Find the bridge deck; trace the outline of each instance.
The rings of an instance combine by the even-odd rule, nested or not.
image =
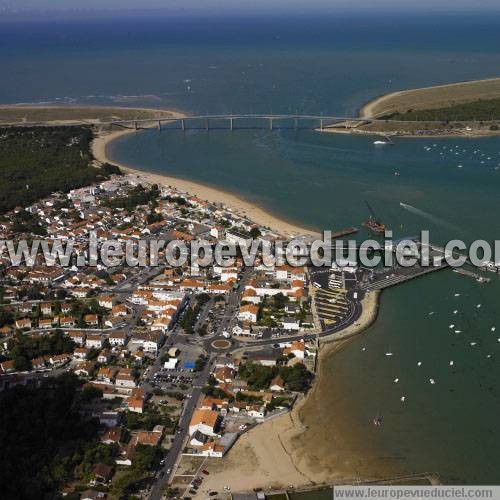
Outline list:
[[[401,274],[395,273],[370,283],[366,283],[360,286],[360,289],[365,291],[382,290],[405,282],[449,267],[448,263],[444,262],[437,266],[423,268],[419,267],[411,268],[412,272]]]

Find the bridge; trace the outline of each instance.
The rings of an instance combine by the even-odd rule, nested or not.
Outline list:
[[[155,127],[161,130],[165,127],[171,129],[180,129],[184,131],[189,128],[210,130],[215,129],[234,130],[237,122],[253,122],[254,125],[240,128],[265,128],[271,130],[277,128],[300,129],[315,129],[336,126],[344,128],[353,128],[379,120],[368,118],[342,117],[336,116],[285,114],[220,114],[216,115],[199,115],[179,117],[152,118],[129,120],[118,120],[100,123],[99,125],[136,130]]]

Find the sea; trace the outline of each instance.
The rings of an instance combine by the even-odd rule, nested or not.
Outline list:
[[[395,90],[498,76],[500,65],[500,16],[482,12],[385,13],[355,13],[216,17],[164,16],[0,22],[0,103],[94,104],[174,108],[190,113],[292,113],[355,116],[362,105],[370,99]],[[318,412],[331,412],[331,419],[319,430],[328,444],[330,431],[346,433],[351,450],[374,449],[394,475],[426,471],[439,473],[443,482],[457,484],[495,484],[499,481],[500,349],[500,277],[490,273],[491,282],[484,285],[447,269],[383,292],[377,322],[338,354],[324,360],[326,383],[321,384]],[[113,159],[142,169],[198,181],[236,193],[279,216],[311,228],[336,230],[359,225],[367,215],[365,199],[396,236],[414,236],[426,228],[436,244],[453,239],[494,241],[500,234],[500,138],[395,139],[392,146],[374,147],[373,138],[331,134],[285,128],[270,130],[228,130],[146,130],[114,141],[110,152]],[[372,417],[383,416],[383,426],[374,428]]]

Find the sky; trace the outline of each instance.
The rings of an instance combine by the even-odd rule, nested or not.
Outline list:
[[[0,0],[0,11],[49,10],[70,10],[77,9],[92,10],[145,9],[160,8],[173,11],[188,12],[205,12],[272,11],[302,10],[307,11],[324,10],[331,11],[339,9],[346,10],[372,9],[415,10],[479,10],[499,7],[499,0],[212,0]]]

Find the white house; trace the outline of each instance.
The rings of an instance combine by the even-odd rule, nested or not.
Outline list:
[[[238,319],[244,321],[250,321],[254,323],[257,322],[257,318],[259,310],[259,306],[252,304],[247,304],[249,305],[244,305],[240,307],[240,310],[238,314]]]
[[[132,389],[136,387],[136,383],[132,375],[131,374],[130,370],[122,369],[118,374],[115,379],[115,383],[116,387],[120,387],[125,388]]]
[[[215,431],[219,420],[219,415],[216,411],[210,410],[204,410],[196,409],[192,417],[191,421],[189,425],[189,433],[191,437],[196,431],[198,431],[205,435],[212,436],[216,435]]]
[[[167,369],[175,369],[178,363],[178,359],[176,358],[171,358],[166,362],[164,364],[164,368]]]
[[[110,334],[108,339],[111,346],[115,346],[120,345],[122,346],[126,344],[126,334],[121,331],[117,331]]]
[[[87,358],[89,351],[90,350],[84,347],[76,347],[73,353],[73,357],[76,359],[83,360]]]
[[[298,341],[293,341],[290,346],[286,347],[283,352],[284,355],[293,354],[296,358],[300,359],[304,359],[305,357],[305,346],[304,342]]]
[[[86,343],[85,344],[87,348],[102,348],[103,340],[101,336],[97,335],[88,335],[86,339]]]
[[[282,325],[284,329],[298,331],[300,328],[300,322],[298,319],[291,317],[284,317],[282,321]]]

